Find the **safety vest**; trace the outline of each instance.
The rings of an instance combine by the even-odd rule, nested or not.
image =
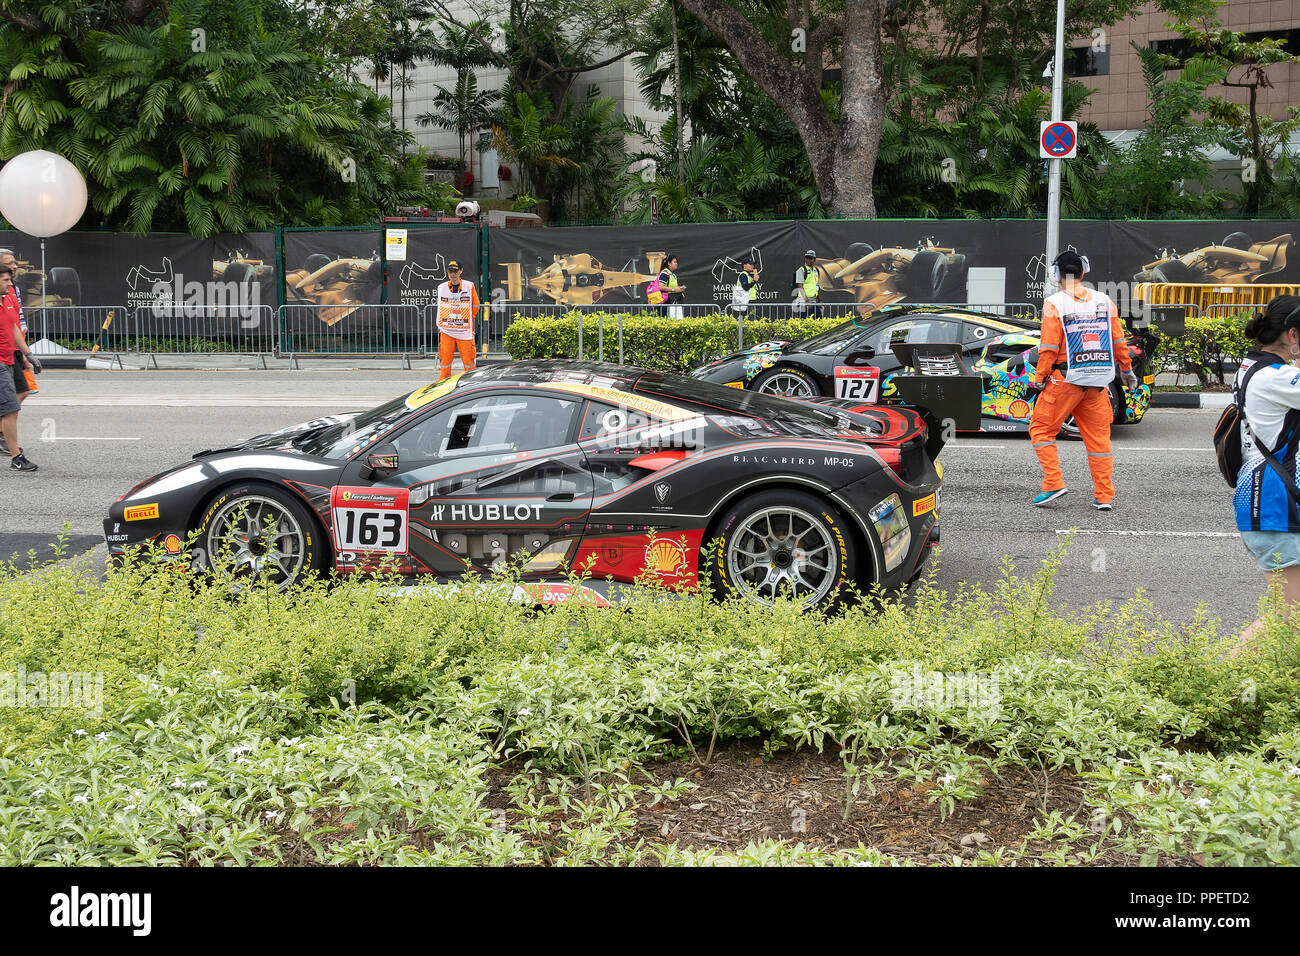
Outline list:
[[[1064,290],[1053,294],[1048,300],[1060,315],[1065,334],[1066,382],[1080,387],[1105,387],[1115,378],[1115,359],[1112,339],[1111,300],[1105,294],[1092,290],[1087,300],[1082,302]]]
[[[457,339],[473,339],[473,320],[478,299],[473,285],[470,281],[462,279],[458,290],[453,290],[449,282],[440,283],[437,292],[437,327],[443,333]]]
[[[738,276],[732,291],[732,305],[738,307],[748,307],[756,292],[756,282],[747,271],[742,271]]]
[[[817,266],[810,267],[803,267],[804,275],[802,286],[804,297],[810,301],[816,298],[819,293],[819,278]]]

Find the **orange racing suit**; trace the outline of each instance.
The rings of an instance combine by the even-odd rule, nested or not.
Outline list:
[[[1044,473],[1041,491],[1052,491],[1065,486],[1056,446],[1056,438],[1065,420],[1073,414],[1085,447],[1096,500],[1102,503],[1112,502],[1115,494],[1113,482],[1113,456],[1109,429],[1113,418],[1108,385],[1072,385],[1062,373],[1081,348],[1081,329],[1092,317],[1108,313],[1111,351],[1112,373],[1115,362],[1125,372],[1131,371],[1132,361],[1114,302],[1105,294],[1076,283],[1050,297],[1045,303],[1036,373],[1037,381],[1048,383],[1034,404],[1029,427],[1029,434]],[[1097,341],[1095,332],[1084,330],[1082,335]]]

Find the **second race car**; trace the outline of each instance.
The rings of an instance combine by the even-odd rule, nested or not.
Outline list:
[[[823,406],[615,365],[554,360],[492,366],[423,388],[366,412],[323,418],[212,451],[139,483],[111,506],[104,527],[110,553],[118,560],[144,544],[165,560],[184,561],[189,553],[207,570],[237,579],[260,576],[285,587],[307,572],[363,573],[387,562],[402,576],[441,579],[480,575],[513,563],[527,582],[554,579],[571,570],[591,575],[591,586],[648,577],[673,587],[710,586],[718,593],[769,604],[783,591],[806,605],[832,606],[854,588],[902,586],[915,577],[938,535],[940,474],[934,459],[943,443],[917,412],[833,401]]]
[[[911,374],[891,349],[896,344],[959,343],[965,363],[982,378],[981,430],[993,432],[1026,432],[1037,390],[1030,386],[1035,376],[1040,332],[1036,322],[1018,321],[969,309],[902,306],[882,309],[865,318],[855,318],[801,342],[770,341],[724,357],[696,369],[690,374],[698,380],[777,395],[806,399],[833,396],[886,404],[898,403],[896,376]],[[1128,390],[1117,377],[1109,386],[1116,424],[1141,422],[1149,405],[1154,376],[1150,367],[1151,336],[1129,331],[1128,342],[1139,384],[1136,390]],[[844,371],[856,367],[875,369],[867,375]],[[1067,434],[1075,433],[1067,423]]]

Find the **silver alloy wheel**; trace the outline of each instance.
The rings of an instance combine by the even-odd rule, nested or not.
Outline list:
[[[211,520],[206,540],[210,567],[231,576],[258,578],[266,572],[272,581],[283,586],[292,582],[302,570],[305,558],[305,537],[298,520],[280,503],[271,498],[258,495],[247,495],[236,498],[224,505]]]
[[[813,396],[813,390],[806,380],[799,376],[785,372],[777,372],[766,379],[758,389],[761,393],[801,398]]]
[[[730,537],[726,549],[728,576],[745,599],[770,605],[783,589],[806,606],[816,604],[828,594],[836,578],[835,570],[840,557],[829,530],[821,521],[801,509],[784,506],[766,508],[749,515]]]

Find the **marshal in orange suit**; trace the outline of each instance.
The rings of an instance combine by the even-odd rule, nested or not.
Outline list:
[[[1124,384],[1131,389],[1138,387],[1115,303],[1105,294],[1084,286],[1081,280],[1088,268],[1086,259],[1073,251],[1065,251],[1053,262],[1053,278],[1062,288],[1045,301],[1036,380],[1045,387],[1034,404],[1028,432],[1043,470],[1041,490],[1032,503],[1044,507],[1067,493],[1055,441],[1065,420],[1073,414],[1085,447],[1094,489],[1093,507],[1104,512],[1112,510],[1115,495],[1110,430],[1113,413],[1108,392],[1118,363]]]

